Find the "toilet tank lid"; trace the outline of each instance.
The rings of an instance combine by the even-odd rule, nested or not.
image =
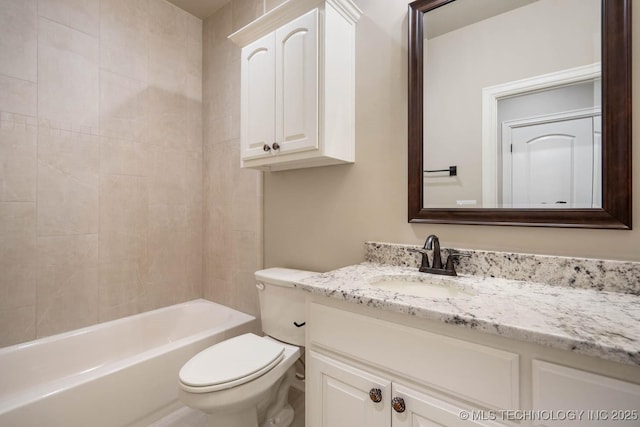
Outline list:
[[[310,277],[320,273],[309,271],[285,268],[270,268],[261,270],[255,272],[255,277],[257,281],[264,282],[274,285],[289,287],[291,287],[293,283],[308,277]]]

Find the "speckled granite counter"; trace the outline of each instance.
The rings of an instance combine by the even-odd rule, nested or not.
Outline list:
[[[367,262],[310,277],[295,285],[313,293],[358,304],[468,328],[505,337],[570,351],[631,365],[640,365],[640,298],[636,295],[622,293],[554,286],[531,282],[488,277],[462,275],[455,278],[447,278],[417,272],[415,267],[398,266]],[[463,291],[454,298],[432,298],[409,296],[376,288],[369,283],[384,275],[410,275],[415,280],[428,280],[447,284]]]

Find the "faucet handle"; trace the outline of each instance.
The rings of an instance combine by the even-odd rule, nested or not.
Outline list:
[[[453,262],[455,258],[467,257],[471,257],[471,255],[470,254],[466,254],[455,251],[450,251],[449,255],[446,262],[445,270],[452,272],[452,275],[457,276]]]
[[[429,256],[429,251],[422,249],[409,248],[408,251],[410,252],[419,253],[422,255],[421,259],[420,272],[421,270],[429,268],[429,261],[428,254]]]

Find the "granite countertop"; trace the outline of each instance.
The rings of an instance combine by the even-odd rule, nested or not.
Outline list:
[[[587,289],[576,289],[518,280],[464,275],[450,277],[419,273],[415,268],[366,262],[306,278],[295,285],[313,293],[366,306],[460,326],[505,337],[631,365],[640,365],[640,298],[636,295]],[[376,288],[368,282],[384,275],[410,275],[415,280],[427,280],[445,284],[461,291],[455,298],[437,297],[416,297]]]

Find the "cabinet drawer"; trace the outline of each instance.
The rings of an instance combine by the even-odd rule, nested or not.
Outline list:
[[[385,368],[433,387],[465,398],[490,408],[499,409],[519,409],[519,357],[515,354],[439,335],[413,328],[313,303],[309,307],[308,337],[310,346],[316,344]]]
[[[586,426],[640,426],[640,385],[630,383],[600,375],[537,360],[532,362],[532,409],[538,411],[544,411],[550,414],[557,414],[569,411],[584,411],[575,425]],[[561,420],[553,420],[534,423],[539,426],[561,426],[566,425],[567,421]]]

